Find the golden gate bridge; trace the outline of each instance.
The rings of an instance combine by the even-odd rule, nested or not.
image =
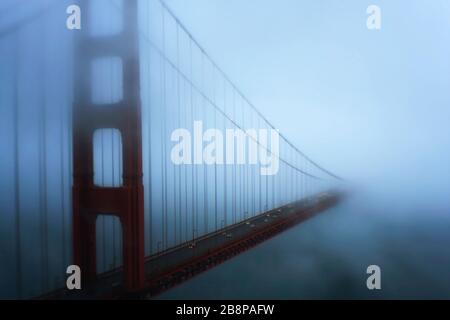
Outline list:
[[[222,70],[164,2],[159,0],[100,0],[75,2],[81,10],[81,30],[66,29],[67,9],[74,1],[41,1],[4,1],[0,8],[0,242],[2,264],[0,296],[7,298],[111,298],[129,296],[154,296],[251,248],[337,203],[342,195],[340,189],[341,179],[309,158],[279,132],[279,144],[256,140],[250,128],[278,132]],[[200,120],[204,128],[223,132],[232,129],[243,133],[242,145],[232,145],[233,155],[244,152],[244,161],[228,164],[216,160],[211,163],[174,163],[171,158],[174,143],[170,135],[179,128],[192,133]],[[261,175],[264,163],[248,161],[252,155],[243,151],[251,147],[278,163],[276,175]],[[78,265],[82,271],[83,290],[65,289],[66,270],[69,265]],[[223,149],[230,148],[231,141],[224,140]]]

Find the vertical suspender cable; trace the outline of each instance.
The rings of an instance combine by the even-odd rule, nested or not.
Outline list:
[[[19,53],[20,43],[20,36],[18,33],[15,38],[14,55],[14,69],[13,71],[14,75],[13,86],[14,84],[13,93],[13,108],[14,140],[14,190],[15,224],[15,251],[16,273],[16,289],[18,298],[22,298],[22,291],[23,287],[22,280],[22,257],[21,234],[21,210],[20,205],[21,201],[20,192],[20,166],[19,143],[19,61],[20,57]]]
[[[62,104],[59,108],[60,115],[59,122],[59,128],[60,150],[59,158],[60,170],[59,184],[60,192],[60,199],[61,223],[61,248],[62,264],[64,272],[66,264],[67,266],[66,255],[66,209],[65,205],[66,201],[65,196],[65,182],[64,159],[64,138],[65,134],[64,129],[64,115],[65,109]],[[66,85],[66,83],[63,84]]]
[[[233,224],[236,223],[237,200],[237,196],[236,175],[236,165],[235,163],[232,167],[232,203],[233,209],[232,207]],[[236,119],[236,99],[235,92],[234,88],[232,88],[233,92],[233,119],[237,120]],[[235,159],[235,147],[233,143],[233,149],[234,147],[233,153]],[[233,158],[233,162],[234,164],[234,160]]]
[[[265,204],[264,211],[268,211],[269,205],[269,175],[266,175],[265,178]],[[269,148],[268,139],[266,141],[266,147],[267,149]],[[267,153],[267,150],[261,150],[260,152],[264,152],[265,157]]]
[[[196,165],[193,163],[191,171],[191,183],[192,187],[191,192],[192,200],[191,198],[192,204],[192,240],[195,240],[196,221],[197,210],[196,206],[197,202],[197,174]],[[190,85],[190,103],[192,126],[195,120],[194,114],[193,91],[193,87],[194,86]],[[189,39],[189,45],[190,67],[190,71],[191,77],[193,80],[193,68],[192,45],[192,41],[193,40]],[[193,180],[195,176],[195,181]]]
[[[214,142],[216,143],[215,160],[216,160],[214,164],[214,201],[215,221],[215,231],[219,230],[218,229],[218,213],[217,192],[217,144],[217,140]],[[213,95],[212,99],[214,104],[216,104],[216,99],[215,94],[216,96],[215,79],[215,68],[213,65],[212,70],[212,78]],[[217,112],[214,108],[214,129],[217,129]]]
[[[159,121],[160,129],[160,166],[161,188],[161,225],[161,236],[159,241],[158,239],[157,249],[158,253],[161,250],[160,245],[162,246],[164,239],[164,232],[165,218],[164,211],[165,213],[164,194],[164,187],[165,183],[164,178],[164,125],[163,127],[164,119],[164,101],[165,97],[164,84],[164,79],[163,70],[165,66],[164,45],[164,35],[161,31],[163,37],[162,42],[162,54],[160,57],[160,88],[161,92],[159,109],[159,113],[158,115],[160,119]],[[164,30],[164,25],[163,12],[161,12],[161,29]]]
[[[40,81],[40,106],[39,113],[40,111],[39,144],[39,167],[40,165],[39,174],[40,213],[41,235],[41,242],[42,248],[41,255],[42,277],[42,287],[43,291],[46,291],[48,286],[48,210],[47,187],[47,143],[46,139],[47,115],[46,86],[46,69],[45,57],[41,54],[41,59],[39,62],[39,73],[42,77],[42,81]],[[42,43],[43,48],[46,48],[45,31]]]
[[[164,90],[163,99],[163,137],[162,135],[163,142],[164,176],[163,180],[164,182],[164,230],[163,249],[167,249],[168,245],[168,177],[167,142],[166,140],[168,115],[167,110],[167,88],[166,63],[164,63],[163,68],[163,92]],[[165,11],[163,11],[163,48],[164,56],[166,56],[166,48],[165,15]]]
[[[149,228],[150,232],[149,237],[149,249],[150,253],[153,253],[153,210],[152,187],[152,124],[152,110],[151,97],[148,97],[147,105],[148,113],[147,111],[148,119],[147,118],[148,123],[148,171],[147,177],[148,185],[148,196],[149,220]],[[147,2],[147,17],[146,22],[147,26],[146,29],[149,34],[150,32],[150,2]],[[149,58],[147,65],[147,77],[151,78],[151,58]],[[148,46],[149,52],[148,51],[149,56],[151,57],[151,48],[152,47]],[[149,90],[151,90],[152,84],[150,80],[150,86]]]
[[[102,222],[102,251],[101,253],[103,258],[102,261],[102,266],[106,268],[106,221],[105,217],[100,217],[100,218]],[[105,183],[105,175],[104,170],[105,166],[104,161],[104,130],[101,130],[101,149],[100,147],[101,155],[101,183],[103,187]]]
[[[178,197],[179,195],[178,204],[178,211],[179,237],[179,241],[182,242],[182,229],[181,198],[181,168],[182,167],[178,166]],[[178,128],[180,128],[181,122],[181,107],[180,84],[180,76],[178,72],[177,74],[177,81],[178,113]],[[180,68],[180,60],[179,37],[179,26],[180,25],[176,24],[176,32],[177,62],[177,66],[179,70]]]
[[[224,147],[225,153],[223,161],[224,163],[224,202],[223,200],[224,206],[224,223],[223,227],[226,227],[228,224],[227,218],[228,216],[228,190],[227,179],[228,181],[227,168],[226,158],[227,142],[225,138],[224,141],[225,139]],[[225,114],[229,114],[226,112],[227,100],[227,96],[226,98],[227,93],[226,88],[226,82],[223,82],[224,86],[223,85],[224,93],[224,110]],[[224,117],[223,126],[224,131],[223,131],[226,135],[226,117]]]
[[[203,162],[204,178],[204,230],[204,234],[208,233],[209,227],[209,211],[208,190],[209,192],[208,183],[208,174],[207,165]],[[205,90],[205,69],[204,54],[202,51],[202,63],[201,67],[202,73],[202,89]],[[202,98],[202,100],[203,112],[205,121],[207,121],[208,114],[207,112],[207,108],[206,106],[207,102],[205,98]]]

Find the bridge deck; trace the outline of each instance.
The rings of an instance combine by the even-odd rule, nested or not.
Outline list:
[[[122,286],[122,271],[119,269],[100,275],[96,284],[92,287],[77,291],[58,290],[42,297],[46,299],[92,299],[128,297],[137,298],[148,298],[156,295],[201,273],[243,252],[301,222],[324,210],[333,206],[340,200],[340,193],[327,193],[315,197],[306,201],[302,201],[278,208],[248,219],[240,223],[225,228],[197,239],[193,242],[184,244],[154,255],[147,258],[145,266],[147,282],[143,291],[132,295],[124,293]]]

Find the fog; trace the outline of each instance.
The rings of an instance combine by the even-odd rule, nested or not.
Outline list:
[[[303,151],[328,169],[345,178],[352,193],[343,204],[205,275],[162,296],[163,298],[319,298],[447,298],[450,287],[448,236],[450,221],[450,57],[450,4],[446,1],[342,1],[198,0],[194,1],[168,0],[167,2],[262,112]],[[380,265],[383,276],[383,291],[370,293],[365,286],[367,265]],[[371,3],[381,7],[382,30],[368,30],[366,26],[366,9]]]
[[[218,0],[212,1],[200,0],[188,1],[168,0],[167,2],[210,53],[240,86],[253,102],[274,124],[303,150],[322,165],[361,187],[369,188],[395,198],[400,197],[428,205],[447,205],[450,188],[450,138],[448,125],[450,117],[450,45],[447,40],[450,29],[450,4],[444,0],[427,3],[420,1],[375,1],[381,10],[382,30],[368,30],[366,25],[368,1],[348,1],[342,2],[324,1]]]
[[[160,298],[367,298],[448,297],[450,286],[450,251],[448,247],[450,224],[450,41],[450,2],[399,1],[197,0],[165,0],[202,48],[156,0],[140,0],[138,18],[142,125],[146,255],[153,254],[248,217],[328,188],[328,180],[321,185],[301,170],[323,177],[325,173],[298,155],[287,141],[280,141],[280,172],[270,180],[262,179],[255,166],[209,167],[177,167],[170,161],[171,133],[181,127],[191,131],[196,120],[203,120],[206,128],[228,129],[245,128],[270,129],[252,107],[248,100],[286,137],[314,161],[344,179],[349,194],[341,205],[164,295]],[[79,98],[100,105],[117,103],[127,96],[123,84],[124,65],[122,59],[112,56],[91,61],[79,78],[92,78],[92,97],[78,95],[75,74],[82,62],[75,40],[78,31],[66,28],[68,0],[2,1],[0,5],[0,254],[0,298],[33,297],[63,285],[66,266],[72,262],[72,109]],[[122,142],[119,130],[104,127],[93,134],[93,184],[102,187],[122,186]],[[113,36],[133,21],[123,21],[121,0],[96,0],[81,9],[90,37]],[[101,215],[97,224],[98,273],[122,265],[119,219]],[[365,288],[366,269],[371,263],[382,267],[383,291],[374,293]],[[381,30],[368,30],[366,8],[373,3],[381,8]],[[219,71],[209,56],[224,70],[233,84]],[[252,189],[258,184],[263,193]]]

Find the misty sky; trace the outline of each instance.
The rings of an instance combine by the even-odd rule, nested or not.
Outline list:
[[[166,0],[187,27],[258,108],[291,140],[317,162],[347,179],[360,191],[368,191],[367,198],[356,192],[349,202],[210,272],[168,293],[160,298],[306,298],[400,298],[447,297],[449,285],[448,262],[448,240],[450,183],[450,1],[427,1],[413,0],[381,1],[347,0],[343,1],[253,0]],[[367,291],[365,287],[365,267],[374,263],[383,267],[383,290],[379,295]],[[379,32],[366,29],[366,9],[371,3],[381,7],[382,28]]]
[[[394,199],[401,194],[422,203],[442,205],[448,201],[450,182],[450,92],[450,31],[450,3],[446,1],[372,1],[222,0],[168,0],[166,1],[198,40],[260,110],[298,146],[319,163],[358,184],[367,182],[378,191],[389,193]],[[366,9],[371,4],[379,5],[382,11],[382,30],[370,32],[366,26]]]

